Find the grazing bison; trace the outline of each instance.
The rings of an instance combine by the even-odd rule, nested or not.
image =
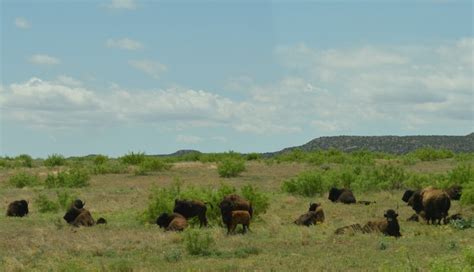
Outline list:
[[[235,230],[238,224],[242,224],[243,228],[243,233],[247,233],[245,232],[249,229],[250,221],[251,217],[249,212],[247,211],[241,210],[231,211],[231,224],[228,225],[228,234],[233,233],[235,233]]]
[[[7,209],[6,215],[8,216],[17,217],[22,217],[28,214],[29,213],[28,206],[28,202],[25,200],[18,200],[10,203]]]
[[[401,237],[399,224],[397,219],[398,215],[394,210],[390,209],[385,212],[384,215],[385,219],[378,221],[370,221],[363,226],[363,227],[359,224],[355,224],[339,228],[335,232],[335,234],[360,233],[365,233],[380,232],[388,236]]]
[[[165,230],[170,231],[183,231],[187,226],[187,221],[185,217],[178,213],[174,213],[170,214],[166,213],[162,213],[156,220],[156,224],[160,226],[160,228],[165,228]]]
[[[310,203],[309,211],[306,213],[302,215],[297,219],[294,222],[295,224],[308,226],[313,225],[324,222],[325,216],[324,217],[324,212],[322,208],[320,203]]]
[[[414,192],[408,203],[413,209],[416,213],[420,215],[429,223],[435,224],[436,220],[439,225],[442,218],[445,223],[447,218],[449,209],[451,204],[449,195],[446,192],[442,190],[430,188],[426,188],[425,190],[419,191]]]
[[[330,200],[333,202],[341,202],[345,204],[349,204],[356,203],[356,200],[351,190],[343,188],[344,189],[338,189],[334,187],[330,189],[330,190],[328,198]]]
[[[400,237],[401,236],[400,231],[400,227],[397,219],[398,215],[394,210],[390,209],[384,213],[385,220],[375,221],[370,221],[363,227],[364,233],[376,232],[380,232],[388,236]]]
[[[229,228],[231,225],[232,211],[240,210],[247,211],[249,212],[250,218],[252,217],[253,213],[253,209],[251,203],[247,200],[240,196],[235,194],[231,194],[224,197],[224,198],[220,203],[219,205],[221,212],[223,223]]]
[[[207,207],[206,206],[208,203],[200,201],[194,200],[180,200],[176,199],[174,208],[173,212],[178,213],[182,215],[187,219],[197,216],[200,222],[200,226],[207,226],[208,222],[206,216]]]

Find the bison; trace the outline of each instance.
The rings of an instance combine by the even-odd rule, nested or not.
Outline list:
[[[451,205],[450,198],[448,194],[444,191],[439,189],[428,188],[421,191],[415,191],[411,197],[408,202],[415,212],[420,215],[425,219],[428,224],[430,220],[433,225],[437,220],[437,224],[440,224],[442,218],[445,223],[447,218],[449,209]]]
[[[96,224],[107,224],[107,220],[105,218],[101,217],[96,221]]]
[[[355,224],[339,228],[335,232],[335,234],[360,233],[365,233],[380,232],[388,236],[401,237],[399,224],[397,219],[398,215],[394,210],[390,209],[384,213],[385,220],[375,221],[370,221],[366,223],[363,227],[359,224]]]
[[[462,193],[462,186],[458,185],[452,185],[452,186],[446,189],[445,192],[447,193],[451,200],[460,200]]]
[[[162,213],[156,220],[156,224],[160,226],[160,228],[165,228],[165,230],[170,231],[183,231],[187,226],[187,221],[185,217],[178,213],[174,213],[170,214],[166,213]]]
[[[71,224],[72,225],[76,227],[83,226],[91,226],[95,225],[95,222],[90,212],[87,210],[83,208],[84,209],[81,209],[79,214],[74,220]]]
[[[8,216],[15,217],[22,217],[28,214],[29,213],[28,206],[28,202],[25,200],[17,200],[10,203],[7,209],[6,215]]]
[[[320,203],[310,203],[310,206],[308,212],[302,215],[297,219],[294,222],[295,224],[308,226],[313,225],[324,222],[325,216],[324,217],[324,212],[322,208]]]
[[[349,204],[356,203],[356,200],[351,190],[345,188],[341,189],[338,189],[334,187],[330,189],[330,190],[328,198],[330,200],[333,202],[341,202],[345,204]]]
[[[233,233],[234,233],[236,228],[238,224],[242,224],[243,228],[243,233],[247,233],[245,232],[249,229],[250,221],[251,217],[249,212],[247,211],[241,210],[231,211],[231,222],[228,226],[228,234]]]
[[[208,203],[200,201],[194,200],[180,200],[176,199],[174,208],[173,212],[178,213],[182,215],[187,219],[197,216],[200,222],[200,226],[203,227],[203,226],[207,226],[208,222],[206,216],[207,207],[206,206]]]
[[[220,203],[219,205],[221,212],[223,223],[229,228],[231,225],[232,211],[240,210],[244,211],[248,211],[251,219],[253,214],[253,210],[252,205],[249,201],[240,196],[235,194],[231,194],[224,197],[224,198]]]
[[[76,199],[71,205],[63,217],[64,220],[69,224],[76,227],[83,226],[92,226],[98,224],[106,224],[107,222],[102,216],[96,223],[91,214],[88,210],[84,208],[86,202],[82,202],[80,199]]]

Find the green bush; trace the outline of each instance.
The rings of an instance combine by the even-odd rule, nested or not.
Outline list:
[[[135,172],[136,175],[145,175],[150,172],[160,171],[167,170],[171,168],[171,165],[167,163],[163,160],[158,158],[146,158],[145,160],[141,162]]]
[[[261,154],[257,153],[250,153],[246,155],[245,158],[247,161],[258,160],[262,158]]]
[[[85,187],[89,185],[89,181],[90,177],[87,171],[81,168],[73,168],[68,171],[60,172],[56,174],[49,174],[45,180],[45,186],[48,188],[59,188],[63,187],[68,188],[76,188]]]
[[[208,256],[212,254],[212,248],[215,242],[208,230],[201,230],[189,228],[184,231],[184,241],[185,247],[188,253],[192,255]]]
[[[283,182],[282,186],[282,190],[289,193],[299,195],[306,196],[310,197],[318,194],[322,194],[328,189],[324,185],[323,177],[322,177],[321,173],[314,171],[310,171],[299,174],[296,178],[292,178]]]
[[[450,185],[457,184],[474,184],[474,170],[471,165],[465,164],[461,164],[456,167],[450,171],[448,173],[448,177],[449,183]]]
[[[243,160],[239,159],[226,159],[219,163],[218,164],[217,169],[219,176],[227,178],[234,177],[238,176],[241,172],[245,171],[245,163]]]
[[[256,188],[249,184],[247,185],[246,185],[241,188],[241,192],[242,196],[251,202],[254,213],[253,215],[256,216],[262,213],[266,212],[270,204],[268,195],[258,191]]]
[[[92,173],[96,175],[105,174],[118,174],[127,173],[128,171],[128,165],[125,164],[118,160],[107,160],[106,162],[92,166],[91,171]]]
[[[66,191],[57,191],[57,202],[59,207],[63,210],[67,210],[71,205],[75,199],[77,199],[78,198],[73,195],[72,195]]]
[[[103,165],[110,159],[106,156],[104,155],[100,155],[100,154],[96,156],[95,156],[93,160],[95,166],[96,165]]]
[[[65,165],[66,161],[66,160],[63,155],[57,154],[51,154],[53,155],[49,155],[47,159],[44,161],[44,165],[48,167],[60,166]]]
[[[20,172],[10,177],[9,182],[11,185],[17,188],[21,188],[29,186],[29,187],[37,185],[40,183],[38,176],[30,174],[27,172]]]
[[[409,153],[411,154],[422,161],[435,161],[437,160],[450,158],[454,157],[454,153],[452,151],[445,149],[434,149],[429,147],[427,148],[422,148],[418,149],[413,152]]]
[[[474,183],[473,185],[472,183],[467,186],[464,186],[462,192],[460,201],[462,205],[470,205],[474,204]]]
[[[46,195],[42,194],[39,194],[35,200],[35,203],[38,208],[38,211],[41,213],[46,213],[50,212],[52,213],[57,212],[59,211],[59,207],[58,203],[55,202],[50,200]]]
[[[15,158],[15,161],[18,161],[19,165],[25,167],[29,167],[29,168],[33,167],[33,161],[32,157],[26,154],[21,154]]]
[[[369,184],[376,184],[376,188],[383,190],[402,189],[404,183],[408,176],[404,169],[399,166],[393,165],[381,165],[383,166],[372,167],[367,173],[365,179],[367,179]]]
[[[123,163],[131,165],[138,165],[144,161],[146,157],[144,152],[139,152],[135,153],[133,152],[129,152],[129,153],[119,158]]]

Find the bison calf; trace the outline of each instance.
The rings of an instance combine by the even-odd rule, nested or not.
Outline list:
[[[245,232],[249,229],[250,221],[251,217],[249,211],[238,210],[236,211],[232,211],[231,214],[231,224],[229,224],[228,229],[228,234],[230,233],[234,233],[236,228],[239,223],[243,226],[243,233],[247,233]]]
[[[320,203],[310,203],[309,211],[306,213],[302,215],[297,219],[294,222],[295,224],[308,226],[313,225],[324,222],[325,216],[324,217],[324,212],[322,208]]]
[[[22,217],[28,214],[29,213],[28,206],[28,202],[25,200],[18,200],[10,203],[7,209],[6,215],[8,216],[17,217]]]
[[[187,221],[185,217],[178,213],[174,213],[170,214],[166,213],[162,213],[157,219],[156,222],[160,227],[161,228],[165,228],[165,230],[170,231],[183,231],[187,226]]]
[[[231,194],[224,197],[224,198],[220,203],[219,205],[221,212],[223,223],[229,228],[231,224],[232,211],[238,211],[236,210],[244,211],[248,211],[251,218],[253,214],[253,211],[252,204],[247,200],[240,196],[235,194]]]

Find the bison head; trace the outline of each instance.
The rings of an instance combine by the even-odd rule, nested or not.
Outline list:
[[[67,223],[71,224],[81,212],[82,210],[83,209],[78,209],[74,207],[71,207],[66,213],[63,218]]]
[[[459,200],[461,198],[462,190],[462,186],[456,185],[454,185],[452,186],[446,190],[446,193],[449,195],[450,199],[455,200]]]
[[[78,209],[82,209],[85,205],[85,202],[84,202],[81,200],[80,199],[76,199],[75,201],[74,199],[73,206],[74,207]]]
[[[310,203],[309,211],[316,211],[316,209],[320,206],[322,205],[319,203]]]
[[[331,187],[329,194],[328,199],[332,201],[332,202],[336,202],[341,194],[342,192],[343,191],[334,187],[332,189]]]
[[[414,193],[414,191],[412,190],[406,190],[402,198],[402,202],[403,201],[407,203]]]
[[[388,219],[386,220],[389,222],[396,220],[396,219],[398,216],[398,214],[392,209],[387,210],[384,214],[384,217]]]
[[[160,228],[164,228],[168,227],[168,226],[171,221],[170,217],[168,213],[163,213],[157,218],[156,223],[156,224],[160,226]]]
[[[422,196],[420,191],[416,191],[415,193],[414,191],[412,198],[410,198],[410,200],[409,205],[410,203],[412,207],[415,212],[418,213],[422,212],[424,209],[422,200],[423,200]]]

